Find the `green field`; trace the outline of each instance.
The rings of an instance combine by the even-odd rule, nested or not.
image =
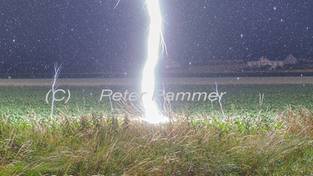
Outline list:
[[[45,103],[45,96],[49,89],[44,87],[0,87],[0,175],[278,175],[313,175],[313,85],[282,85],[268,86],[239,85],[235,86],[220,86],[219,91],[227,92],[221,103],[225,112],[223,116],[218,102],[172,102],[169,114],[178,120],[169,124],[154,126],[130,120],[136,115],[134,106],[124,103],[114,103],[115,107],[121,108],[112,112],[108,101],[98,102],[102,87],[88,88],[70,88],[72,97],[68,103],[58,102],[52,120],[50,116],[50,105]],[[205,91],[210,92],[215,90],[215,86],[191,87],[172,87],[166,90],[171,91]],[[126,88],[115,87],[114,90],[122,90]],[[259,98],[263,93],[265,98]]]
[[[223,107],[227,116],[240,115],[253,115],[259,112],[277,113],[282,111],[289,107],[295,108],[302,107],[309,109],[313,109],[313,85],[278,85],[268,86],[238,85],[236,86],[219,86],[219,91],[227,92],[227,93],[222,100]],[[46,87],[0,87],[0,115],[9,117],[20,118],[36,115],[38,117],[44,118],[50,114],[50,105],[45,102],[46,93],[50,90]],[[72,116],[89,115],[93,113],[99,114],[100,113],[109,113],[111,109],[107,98],[100,102],[98,101],[101,94],[102,87],[88,88],[75,88],[63,88],[71,90],[71,100],[66,104],[63,102],[56,103],[56,114],[64,114]],[[209,101],[191,102],[183,102],[179,101],[171,103],[171,110],[177,113],[182,113],[192,115],[205,115],[220,111],[219,103],[215,102],[212,105]],[[203,91],[210,92],[215,90],[215,86],[206,86],[198,87],[187,86],[178,89],[174,87],[168,88],[165,91]],[[114,87],[110,89],[120,91],[126,88]],[[119,103],[115,103],[113,107],[119,108],[123,108]],[[260,95],[264,94],[264,99],[260,102]]]

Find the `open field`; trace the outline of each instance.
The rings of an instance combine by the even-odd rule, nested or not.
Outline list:
[[[182,85],[211,85],[216,83],[219,85],[244,85],[248,84],[252,85],[279,84],[313,84],[313,77],[238,77],[204,78],[199,78],[193,77],[191,78],[166,78],[163,82],[167,85],[177,85],[175,86]],[[122,78],[105,78],[103,79],[59,79],[58,81],[60,86],[75,86],[84,87],[107,86],[133,86],[140,81],[134,79]],[[0,79],[0,86],[36,86],[51,86],[51,79]]]
[[[282,80],[279,85],[273,77],[275,84],[271,85],[269,80],[263,80],[262,84],[251,84],[256,80],[252,80],[239,84],[231,84],[232,81],[244,81],[242,78],[238,80],[235,78],[223,83],[213,80],[200,81],[195,85],[183,81],[163,87],[167,91],[174,91],[181,92],[190,91],[211,92],[216,90],[215,82],[217,82],[219,92],[227,92],[221,101],[222,109],[218,102],[202,101],[195,102],[183,101],[172,102],[163,108],[169,116],[178,120],[170,124],[159,126],[152,126],[130,120],[135,116],[139,115],[135,105],[123,102],[115,102],[113,112],[108,99],[98,102],[102,89],[110,89],[123,92],[125,89],[136,90],[131,81],[118,84],[96,81],[92,84],[86,80],[60,83],[59,88],[71,91],[71,99],[67,102],[57,102],[54,117],[50,119],[50,105],[44,101],[50,85],[50,80],[27,82],[11,82],[0,87],[0,175],[140,175],[313,175],[312,167],[313,163],[313,84],[309,83],[310,77],[299,82],[298,78]]]
[[[263,113],[275,115],[289,107],[295,108],[300,107],[308,108],[313,110],[313,85],[309,84],[299,84],[295,85],[222,85],[218,86],[219,92],[226,92],[221,102],[225,111],[228,116],[247,115],[254,115],[259,113]],[[47,92],[51,89],[48,87],[6,87],[0,87],[0,115],[3,115],[18,118],[33,116],[45,118],[50,114],[50,104],[47,104],[45,100]],[[102,102],[100,99],[102,90],[109,88],[115,91],[119,91],[123,92],[125,89],[136,90],[134,87],[114,86],[97,86],[93,87],[63,86],[58,87],[70,91],[70,99],[66,104],[64,101],[56,103],[56,113],[69,115],[73,116],[77,116],[95,113],[110,113],[111,109],[108,98],[104,98]],[[211,114],[214,112],[220,112],[220,107],[217,102],[203,101],[196,101],[194,102],[186,101],[171,102],[171,111],[178,113],[189,114],[194,116]],[[210,92],[215,91],[215,85],[199,86],[168,86],[164,89],[167,91],[186,92],[184,91],[192,92],[196,91],[201,92]],[[112,105],[117,108],[124,109],[123,103],[116,102]],[[59,98],[64,95],[59,93]],[[67,93],[63,96],[67,97]]]

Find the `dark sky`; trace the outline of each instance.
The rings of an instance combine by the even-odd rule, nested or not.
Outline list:
[[[117,8],[113,8],[118,0],[0,0],[0,73],[16,74],[21,72],[34,74],[52,71],[53,63],[57,62],[63,64],[63,71],[67,73],[86,73],[123,71],[128,72],[140,69],[146,53],[145,47],[148,28],[148,20],[144,0],[121,0]],[[240,59],[251,60],[256,59],[261,56],[267,56],[273,59],[282,59],[292,52],[296,57],[307,58],[313,58],[313,0],[162,0],[162,8],[164,19],[164,30],[168,53],[165,59],[171,59],[183,64],[190,63],[202,63],[208,60]]]

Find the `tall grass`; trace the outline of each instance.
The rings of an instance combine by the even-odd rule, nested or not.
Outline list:
[[[77,118],[59,117],[58,120],[46,121],[36,119],[25,121],[21,120],[17,122],[8,118],[0,118],[0,175],[110,175],[313,175],[313,113],[305,109],[300,110],[288,110],[278,116],[274,122],[255,120],[236,119],[223,121],[216,118],[201,120],[182,120],[174,123],[161,126],[152,126],[141,123],[121,120],[117,125],[113,125],[111,119],[94,115]]]

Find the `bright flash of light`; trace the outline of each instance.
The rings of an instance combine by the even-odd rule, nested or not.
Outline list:
[[[164,123],[169,122],[169,119],[161,114],[157,104],[154,99],[155,90],[156,84],[156,75],[155,71],[160,55],[160,50],[162,39],[162,17],[160,7],[159,0],[146,0],[147,8],[149,13],[150,21],[148,41],[147,45],[148,45],[147,57],[145,65],[142,74],[141,91],[143,95],[142,97],[142,101],[144,109],[145,116],[144,116],[143,120],[149,123],[156,124]]]

